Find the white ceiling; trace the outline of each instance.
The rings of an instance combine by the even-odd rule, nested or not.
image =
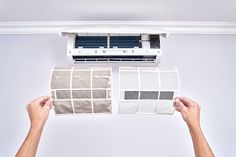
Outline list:
[[[71,20],[75,21],[82,20],[146,20],[169,21],[215,21],[236,22],[236,1],[234,0],[172,0],[36,0],[0,0],[0,21],[32,21]]]

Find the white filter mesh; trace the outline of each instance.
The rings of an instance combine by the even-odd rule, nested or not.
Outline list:
[[[138,101],[122,101],[124,102],[120,103],[119,110],[120,113],[126,113],[133,114],[137,113]]]
[[[156,110],[157,102],[155,101],[141,101],[143,102],[139,102],[138,105],[138,111],[136,112],[141,113],[145,113],[143,114],[148,113],[154,113]]]
[[[132,70],[128,71],[122,71],[124,72],[120,73],[121,77],[120,78],[120,82],[123,82],[119,85],[121,85],[120,88],[123,89],[130,89],[137,90],[139,87],[138,73],[137,70],[133,71],[134,70],[130,71]]]
[[[120,90],[120,94],[119,113],[128,114],[132,113],[133,114],[173,114],[174,112],[173,101],[175,97],[177,97],[180,91],[180,83],[179,76],[178,72],[176,68],[166,68],[144,67],[121,67],[119,70]]]
[[[165,91],[172,90],[179,90],[179,82],[178,73],[173,71],[163,71],[165,70],[159,72],[160,76],[161,84],[161,89],[159,89]]]
[[[156,78],[160,77],[158,75],[158,73],[152,72],[147,72],[143,71],[143,73],[141,70],[140,74],[140,78],[141,84],[140,88],[143,89],[150,90],[154,90],[159,89],[159,79],[156,79]],[[153,79],[154,77],[155,79]]]
[[[107,67],[101,68],[103,67],[95,68],[91,67],[91,68],[66,67],[65,67],[55,67],[52,71],[50,86],[51,84],[51,95],[54,100],[53,105],[54,103],[54,109],[56,114],[92,114],[107,113],[111,113],[111,85],[112,73],[111,68]]]

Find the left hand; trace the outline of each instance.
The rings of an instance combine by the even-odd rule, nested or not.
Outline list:
[[[31,128],[32,127],[36,126],[43,127],[48,118],[49,112],[52,107],[52,98],[48,96],[43,96],[31,101],[30,101],[26,108],[27,109],[31,124]]]

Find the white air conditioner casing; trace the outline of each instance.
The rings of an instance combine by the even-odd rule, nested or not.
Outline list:
[[[152,27],[142,26],[132,25],[134,26],[111,25],[103,26],[105,25],[85,25],[75,28],[70,28],[59,33],[63,36],[67,36],[67,57],[75,63],[116,63],[120,65],[125,64],[130,64],[159,65],[160,61],[162,55],[160,45],[160,37],[167,37],[169,34]]]

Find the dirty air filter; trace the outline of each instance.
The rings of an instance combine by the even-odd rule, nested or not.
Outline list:
[[[180,91],[180,82],[178,72],[176,68],[167,68],[145,67],[120,67],[119,72],[120,94],[119,113],[130,114],[173,114],[174,112],[173,101],[175,97],[177,97]]]
[[[111,113],[111,68],[104,68],[100,67],[92,68],[79,68],[75,67],[69,68],[57,68],[57,67],[52,70],[51,79],[50,86],[51,84],[51,94],[54,100],[53,102],[56,115],[57,114],[90,114],[107,113]]]

